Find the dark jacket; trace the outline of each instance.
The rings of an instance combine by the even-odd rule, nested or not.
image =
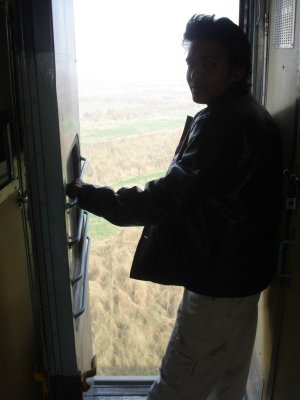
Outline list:
[[[264,289],[271,281],[275,266],[277,224],[281,198],[281,156],[279,135],[270,114],[250,95],[234,87],[213,104],[201,111],[193,118],[187,133],[180,143],[166,175],[162,178],[147,183],[144,190],[137,188],[123,188],[116,192],[109,187],[83,186],[79,194],[79,206],[120,226],[145,226],[134,257],[130,276],[136,279],[147,280],[163,284],[182,286],[197,293],[214,297],[238,297],[252,295]]]

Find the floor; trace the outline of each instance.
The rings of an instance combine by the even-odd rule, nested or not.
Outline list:
[[[88,392],[85,393],[83,397],[84,400],[146,400],[147,394],[155,378],[156,377],[103,377],[97,376],[90,382],[91,386]],[[250,400],[246,394],[242,400]]]

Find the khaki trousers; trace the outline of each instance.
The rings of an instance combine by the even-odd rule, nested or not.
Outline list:
[[[161,365],[159,378],[152,384],[147,400],[242,400],[245,391],[257,326],[257,305],[260,294],[241,298],[213,298],[201,295],[185,290],[178,311],[177,320]]]

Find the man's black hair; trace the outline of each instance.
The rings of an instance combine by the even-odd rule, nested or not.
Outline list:
[[[235,67],[244,69],[244,76],[241,82],[247,89],[250,85],[249,81],[251,76],[251,52],[249,43],[247,37],[240,27],[227,18],[223,18],[215,19],[214,15],[199,15],[195,14],[188,22],[186,28],[183,38],[183,45],[188,49],[191,43],[192,42],[201,39],[215,41],[224,47],[228,55],[230,72]]]

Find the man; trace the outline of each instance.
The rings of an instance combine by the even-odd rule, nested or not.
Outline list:
[[[188,22],[183,42],[187,48],[187,79],[194,102],[208,105],[191,120],[187,120],[186,129],[165,177],[147,183],[144,190],[137,188],[123,188],[116,192],[108,187],[94,187],[77,180],[68,186],[67,193],[70,197],[78,197],[79,206],[122,226],[141,225],[145,227],[136,251],[130,277],[164,284],[179,285],[185,288],[173,333],[161,365],[160,376],[150,390],[148,400],[241,400],[245,390],[257,323],[257,305],[260,293],[271,282],[275,264],[274,260],[278,214],[281,196],[280,142],[276,128],[269,114],[249,93],[250,59],[250,48],[246,37],[239,27],[226,18],[215,20],[213,16],[195,15]]]

